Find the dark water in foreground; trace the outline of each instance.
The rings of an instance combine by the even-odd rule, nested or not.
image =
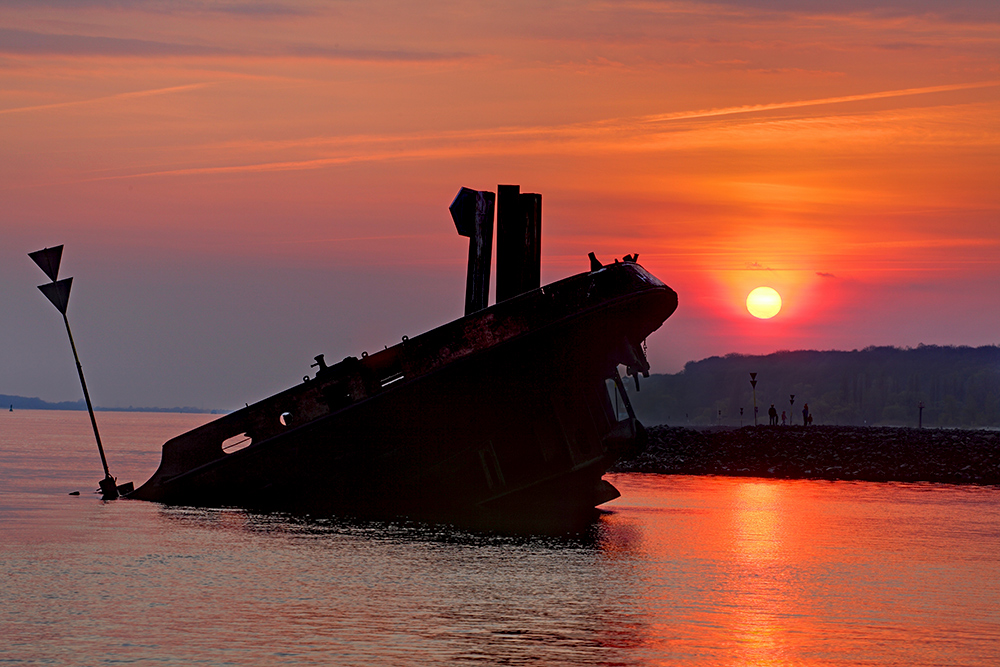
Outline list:
[[[610,478],[624,494],[585,533],[561,537],[488,535],[417,525],[304,520],[239,511],[172,508],[136,501],[102,502],[90,493],[102,474],[85,412],[0,412],[0,664],[197,664],[212,665],[315,664],[844,665],[1000,665],[1000,490],[995,488],[623,474]],[[164,439],[211,418],[204,415],[99,413],[113,474],[140,484],[156,468]]]

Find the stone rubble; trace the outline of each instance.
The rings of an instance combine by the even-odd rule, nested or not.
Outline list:
[[[644,452],[629,460],[619,461],[611,470],[615,472],[644,472],[670,474],[714,475],[843,480],[930,482],[961,484],[1000,485],[1000,430],[917,429],[894,427],[801,426],[780,427],[766,426],[701,430],[663,425],[648,428],[649,443]]]

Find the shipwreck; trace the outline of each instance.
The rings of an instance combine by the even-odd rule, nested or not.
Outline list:
[[[540,286],[541,196],[500,185],[496,193],[462,188],[450,209],[459,233],[470,238],[465,316],[377,352],[328,364],[320,354],[300,384],[169,440],[163,446],[161,463],[151,478],[126,497],[172,504],[277,508],[357,516],[470,517],[508,512],[559,515],[589,510],[620,495],[602,476],[619,457],[644,446],[644,431],[629,403],[619,368],[636,377],[648,374],[644,340],[676,310],[677,294],[628,256],[604,265],[591,252],[589,271]],[[487,306],[496,208],[496,304]]]

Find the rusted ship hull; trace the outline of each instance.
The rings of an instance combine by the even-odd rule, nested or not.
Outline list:
[[[323,368],[299,385],[166,442],[159,470],[129,497],[175,504],[280,508],[359,515],[449,516],[508,511],[569,512],[593,507],[618,495],[601,476],[619,456],[642,443],[643,430],[614,388],[621,385],[619,363],[638,373],[648,370],[641,344],[676,309],[677,295],[635,262],[622,262],[553,283],[455,321],[377,353]],[[223,449],[243,438],[240,448]]]

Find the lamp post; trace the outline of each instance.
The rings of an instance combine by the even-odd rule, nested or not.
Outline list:
[[[749,373],[750,377],[750,383],[752,387],[753,397],[753,403],[754,425],[756,428],[757,424],[757,414],[758,410],[756,402],[755,389],[757,382],[756,377],[758,373]]]
[[[99,482],[104,499],[108,500],[118,498],[120,493],[115,479],[110,473],[85,379],[66,313],[73,277],[57,281],[63,246],[61,245],[29,253],[29,257],[40,267],[53,282],[38,286],[41,291],[62,315],[75,361],[102,463],[106,477]],[[131,491],[131,483],[121,485],[121,491],[126,493]]]

